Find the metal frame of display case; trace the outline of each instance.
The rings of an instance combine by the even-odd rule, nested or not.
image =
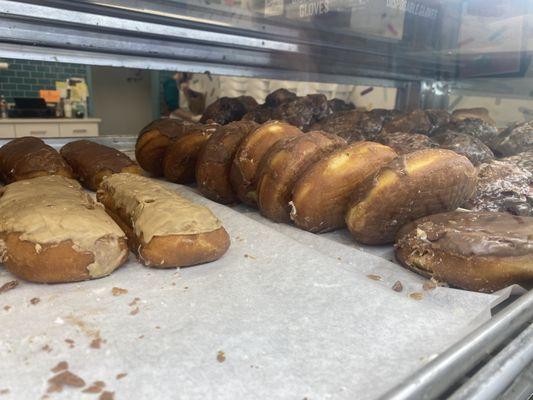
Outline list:
[[[26,1],[22,2],[0,0],[0,55],[5,57],[166,70],[178,69],[191,72],[210,72],[216,74],[277,79],[356,84],[399,88],[398,109],[414,108],[420,101],[421,88],[432,88],[431,84],[421,85],[421,82],[441,80],[454,75],[456,66],[452,59],[445,59],[435,54],[425,55],[416,49],[422,45],[416,41],[387,39],[346,32],[326,31],[324,27],[310,28],[292,27],[268,18],[247,17],[217,13],[217,23],[206,23],[210,15],[201,17],[201,8],[193,6],[181,9],[174,3],[172,9],[167,2],[124,1],[120,0],[111,1],[114,7],[102,6],[100,2],[55,0],[46,2]],[[414,19],[406,28],[405,36],[427,38],[435,35],[419,30]],[[159,10],[155,13],[140,12],[148,8]]]
[[[159,70],[173,70],[276,79],[373,85],[399,88],[397,106],[405,111],[420,106],[446,107],[450,82],[457,72],[453,54],[443,54],[442,50],[458,40],[451,26],[438,28],[449,33],[442,37],[434,53],[424,56],[416,48],[421,44],[411,39],[425,36],[412,20],[407,28],[411,41],[396,41],[332,31],[326,39],[317,31],[263,18],[216,13],[216,20],[199,7],[181,7],[166,1],[149,2],[159,13],[142,13],[148,2],[140,1],[126,2],[122,0],[111,1],[113,8],[89,0],[77,2],[58,0],[44,2],[0,0],[0,57],[79,63],[83,64],[130,67]],[[516,300],[496,314],[491,320],[434,360],[401,385],[385,395],[384,399],[430,399],[452,396],[456,399],[476,399],[501,398],[527,399],[528,391],[532,391],[533,359],[533,291]],[[96,138],[116,147],[122,139]],[[505,91],[497,82],[485,80],[491,89]],[[461,82],[458,87],[476,91],[472,82]]]

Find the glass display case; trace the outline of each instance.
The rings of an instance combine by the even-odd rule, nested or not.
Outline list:
[[[2,305],[10,321],[0,337],[0,359],[7,359],[7,368],[0,363],[0,397],[33,398],[44,393],[51,362],[68,361],[86,375],[88,392],[68,392],[73,387],[86,387],[85,382],[61,383],[62,393],[47,392],[43,398],[115,392],[117,398],[241,398],[528,399],[533,393],[533,293],[530,287],[513,285],[493,294],[477,293],[430,284],[395,264],[393,246],[355,245],[346,230],[315,235],[292,226],[272,223],[245,205],[221,205],[202,198],[191,185],[175,188],[181,195],[211,207],[225,222],[231,221],[232,252],[216,272],[200,267],[157,276],[157,270],[136,274],[130,265],[116,277],[84,284],[21,288],[22,296],[46,299],[39,317],[6,303]],[[496,136],[512,125],[533,120],[533,84],[531,60],[533,0],[76,0],[18,1],[0,0],[0,60],[12,60],[11,64],[35,62],[50,73],[49,81],[67,82],[69,93],[77,93],[84,84],[83,106],[84,124],[101,122],[102,136],[90,139],[133,155],[139,129],[163,113],[163,84],[179,72],[206,78],[217,85],[206,105],[220,97],[252,96],[259,105],[276,89],[288,89],[300,97],[316,93],[341,100],[358,111],[389,110],[404,115],[421,110],[446,111],[481,109]],[[61,120],[49,123],[29,121],[20,126],[0,119],[1,145],[16,136],[59,137],[46,142],[57,149],[77,137],[99,136],[80,122]],[[32,85],[41,83],[33,65],[11,76],[28,80],[13,85],[0,66],[0,88],[10,101],[21,93],[27,98]],[[70,347],[62,350],[62,326],[78,341],[104,339],[100,356]],[[24,329],[24,339],[15,338],[17,326],[27,324],[27,318],[35,318],[35,327]],[[138,84],[138,91],[115,91],[117,81]],[[130,288],[129,308],[118,302],[124,286]],[[533,128],[520,145],[524,152],[533,146]],[[117,378],[106,377],[109,391],[88,381],[101,382],[108,369]],[[533,211],[533,181],[524,195]],[[531,249],[524,269],[531,268]],[[256,274],[247,263],[259,263]],[[56,129],[57,135],[48,136],[48,129]],[[25,370],[18,381],[16,369]],[[183,314],[175,316],[169,305]]]

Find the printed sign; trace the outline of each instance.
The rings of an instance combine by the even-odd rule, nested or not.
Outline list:
[[[44,99],[46,103],[59,103],[60,101],[60,91],[58,90],[39,90],[39,97],[43,98]]]
[[[415,16],[432,19],[436,19],[438,15],[438,9],[422,3],[421,2],[406,0],[387,0],[386,5],[390,8],[399,10]]]

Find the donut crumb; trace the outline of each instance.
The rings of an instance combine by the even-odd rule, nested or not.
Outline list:
[[[49,353],[52,351],[52,348],[47,344],[45,345],[40,349],[43,351]]]
[[[436,282],[432,280],[427,280],[429,281],[424,282],[422,286],[423,290],[428,291],[433,290],[438,286]]]
[[[65,386],[76,387],[80,387],[80,388],[85,386],[85,381],[78,376],[67,370],[66,370],[58,374],[48,380],[49,384],[49,389],[48,387],[47,393],[57,392],[61,392]]]
[[[94,381],[92,385],[82,391],[84,393],[100,393],[106,385],[105,386],[105,382],[101,381]]]
[[[0,294],[1,294],[13,289],[18,286],[19,282],[18,280],[14,280],[6,283],[1,286],[0,287]]]
[[[114,392],[107,391],[104,391],[104,393],[103,391],[99,397],[99,400],[114,400]]]
[[[113,296],[117,296],[124,295],[128,293],[128,290],[126,289],[121,288],[117,287],[113,287],[112,290],[112,294]]]
[[[67,370],[69,367],[68,363],[65,361],[60,361],[56,366],[51,369],[52,372],[57,373],[64,370]]]
[[[401,282],[402,281],[398,281],[400,280],[396,281],[392,287],[392,289],[396,292],[402,292],[403,290],[403,286]]]
[[[423,293],[417,292],[413,292],[409,294],[409,297],[415,300],[422,300],[424,296]]]
[[[131,306],[135,306],[140,300],[140,298],[138,297],[136,297],[127,305]]]

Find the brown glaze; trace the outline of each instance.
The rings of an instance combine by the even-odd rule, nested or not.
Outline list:
[[[244,115],[241,120],[244,121],[253,121],[257,123],[262,124],[274,119],[272,117],[273,113],[273,109],[264,105],[260,105],[254,109]]]
[[[237,201],[238,199],[231,185],[230,178],[231,166],[239,145],[245,137],[259,126],[252,121],[238,121],[226,125],[210,137],[199,153],[196,168],[196,179],[199,191],[208,198],[223,204],[228,204]]]
[[[348,103],[341,99],[337,98],[332,98],[334,99],[328,100],[329,109],[330,108],[332,112],[351,110],[355,109],[355,105],[351,102]]]
[[[5,183],[9,183],[25,179],[48,175],[60,175],[72,178],[73,174],[71,168],[54,148],[45,144],[41,139],[34,137],[21,137],[10,141],[0,149],[0,177]]]
[[[448,124],[452,117],[450,113],[445,110],[439,109],[428,109],[424,110],[430,121],[432,126],[430,133],[442,126]]]
[[[513,163],[532,174],[533,178],[533,148],[526,151],[517,154],[513,156],[502,159],[502,161],[508,161]]]
[[[476,107],[478,108],[473,108],[457,109],[452,112],[452,117],[457,120],[472,119],[479,119],[489,124],[494,125],[495,121],[490,117],[489,112],[486,108],[480,107]]]
[[[172,182],[185,184],[195,182],[195,170],[198,157],[201,150],[211,136],[222,129],[222,126],[217,124],[207,124],[205,125],[199,125],[192,129],[185,135],[174,140],[167,149],[163,162],[163,169],[165,178]]]
[[[427,134],[433,129],[433,125],[428,115],[424,110],[418,109],[406,114],[401,115],[394,118],[383,126],[384,130],[389,133],[400,132],[410,133]]]
[[[326,97],[322,94],[314,94],[303,97],[299,97],[292,101],[282,103],[273,110],[272,119],[284,121],[305,131],[309,129],[311,125],[325,117],[331,113]]]
[[[533,193],[530,186],[533,181],[533,175],[512,162],[500,160],[494,160],[489,163],[481,164],[478,168],[478,180],[475,194],[464,206],[465,208],[477,211],[505,211],[516,215],[533,216]]]
[[[245,114],[251,111],[258,106],[258,105],[254,98],[247,96],[240,96],[238,97],[221,97],[209,105],[204,112],[200,120],[201,123],[214,122],[223,125],[227,124],[231,122],[240,120]]]
[[[432,131],[430,135],[437,135],[447,131],[453,131],[470,135],[480,140],[492,149],[493,144],[498,135],[498,129],[492,124],[486,122],[481,119],[475,118],[456,119],[452,118],[449,124],[440,127]]]
[[[284,141],[279,141],[266,153],[261,162],[257,174],[257,182],[258,204],[261,214],[276,222],[290,222],[290,205],[292,190],[298,178],[313,164],[329,153],[345,145],[347,141],[335,135],[318,131],[313,131]]]
[[[106,146],[87,140],[78,140],[66,144],[59,152],[72,168],[80,182],[87,188],[96,191],[103,178],[114,173],[127,172],[140,174],[142,171],[127,155],[113,148]]]
[[[466,289],[487,292],[498,290],[515,283],[529,285],[533,284],[533,218],[512,216],[506,213],[488,212],[451,212],[424,217],[400,229],[395,247],[397,257],[402,264],[420,274]]]
[[[392,242],[397,231],[404,225],[418,218],[435,213],[454,210],[472,196],[475,188],[476,170],[467,158],[449,150],[436,149],[418,151],[398,157],[374,176],[369,177],[355,190],[346,215],[346,222],[351,233],[357,241],[367,244],[383,244]]]
[[[272,92],[266,96],[265,101],[265,105],[272,108],[276,107],[280,105],[297,99],[298,96],[295,93],[283,88],[281,88]]]
[[[449,130],[448,130],[432,137],[432,139],[438,143],[441,148],[448,149],[465,156],[476,166],[480,164],[494,159],[494,155],[491,149],[480,140],[470,135]]]
[[[533,150],[533,121],[512,125],[499,134],[493,143],[493,147],[496,153],[500,156],[511,156],[527,150]]]
[[[395,132],[390,133],[388,132],[382,132],[377,139],[378,142],[390,147],[399,154],[405,154],[420,150],[438,147],[438,144],[425,135],[413,133]]]
[[[279,139],[294,137],[304,133],[296,127],[286,123],[277,121],[271,121],[260,126],[243,139],[235,156],[231,167],[230,178],[232,186],[240,200],[246,204],[253,205],[257,205],[256,182],[256,175],[259,164],[261,160],[270,147],[276,143]]]
[[[386,120],[388,114],[377,110],[369,112],[364,112],[356,110],[349,110],[336,112],[322,119],[311,127],[312,130],[321,130],[326,132],[335,134],[345,139],[349,142],[353,142],[367,140],[375,140],[383,125],[383,121]]]

